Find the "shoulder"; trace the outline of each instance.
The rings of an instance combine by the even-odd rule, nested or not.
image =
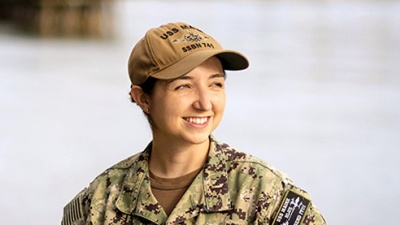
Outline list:
[[[237,172],[247,176],[259,177],[264,179],[268,178],[279,181],[279,183],[283,182],[285,184],[291,184],[293,183],[289,176],[283,172],[279,170],[271,164],[257,157],[235,148],[225,143],[216,141],[215,139],[212,139],[215,145],[215,151],[223,155],[223,158],[225,158],[228,168],[228,172]]]
[[[256,157],[234,148],[224,143],[218,142],[213,139],[215,143],[215,151],[224,156],[226,161],[229,180],[229,184],[234,187],[235,192],[239,193],[237,199],[254,199],[258,210],[258,214],[257,219],[261,224],[266,223],[271,223],[275,225],[286,224],[326,225],[325,219],[312,202],[310,196],[306,191],[295,185],[293,181],[287,175],[268,163]]]
[[[147,151],[143,151],[127,158],[110,167],[99,175],[85,188],[72,199],[64,208],[62,223],[62,225],[78,225],[85,224],[84,222],[88,216],[90,209],[95,205],[103,204],[105,199],[111,197],[110,195],[118,194],[122,186],[127,175],[132,167],[144,160],[147,154]]]
[[[119,170],[129,169],[135,163],[140,160],[144,158],[147,153],[146,151],[142,151],[144,152],[140,152],[133,155],[115,164],[105,171],[110,170],[116,170],[121,169]]]
[[[272,224],[297,224],[320,225],[326,224],[325,220],[313,203],[309,194],[298,186],[296,186],[289,176],[279,170],[272,165],[252,155],[232,147],[225,143],[218,142],[213,139],[215,146],[215,150],[221,159],[225,158],[225,162],[228,175],[228,182],[236,201],[243,201],[240,199],[254,199],[257,211],[257,219],[261,224],[275,222]],[[297,219],[301,219],[302,223],[295,223]],[[293,211],[292,215],[287,212]],[[290,214],[290,218],[287,216]]]
[[[94,188],[95,188],[100,185],[115,185],[122,182],[132,166],[139,162],[141,158],[145,153],[141,152],[127,158],[121,161],[110,167],[100,174],[92,181],[87,189],[89,191]]]
[[[137,170],[136,167],[140,169],[144,167],[147,161],[149,154],[147,150],[141,152],[127,158],[119,162],[107,169],[99,175],[91,182],[87,188],[88,195],[91,196],[90,193],[94,192],[99,193],[99,191],[104,192],[112,190],[120,189],[125,180],[126,177],[131,175],[135,176],[136,172],[132,172],[133,170]]]

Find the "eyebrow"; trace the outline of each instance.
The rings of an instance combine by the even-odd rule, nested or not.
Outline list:
[[[209,77],[209,79],[216,78],[224,78],[225,80],[226,77],[225,72],[222,74],[215,74]]]

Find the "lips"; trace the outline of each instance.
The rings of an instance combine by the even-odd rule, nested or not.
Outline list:
[[[185,117],[184,120],[193,124],[200,125],[206,124],[209,118],[210,117]]]

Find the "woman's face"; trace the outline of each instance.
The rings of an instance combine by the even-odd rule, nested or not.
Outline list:
[[[195,68],[183,77],[171,80],[160,80],[156,82],[153,93],[150,97],[149,106],[150,112],[149,112],[152,122],[153,136],[154,140],[163,140],[173,144],[174,142],[179,143],[201,144],[208,140],[209,135],[214,131],[221,121],[225,106],[226,101],[225,84],[225,75],[221,63],[216,57],[212,57],[199,66]]]

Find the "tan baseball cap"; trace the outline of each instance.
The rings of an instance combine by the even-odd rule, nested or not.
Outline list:
[[[245,56],[236,51],[230,50],[224,50],[222,47],[214,38],[197,28],[185,23],[179,22],[175,23],[171,23],[155,28],[148,30],[143,38],[136,44],[131,53],[128,63],[128,70],[131,81],[133,85],[140,85],[149,77],[153,77],[159,79],[171,79],[183,76],[212,56],[217,56],[220,60],[225,70],[242,70],[248,67],[249,63]]]

